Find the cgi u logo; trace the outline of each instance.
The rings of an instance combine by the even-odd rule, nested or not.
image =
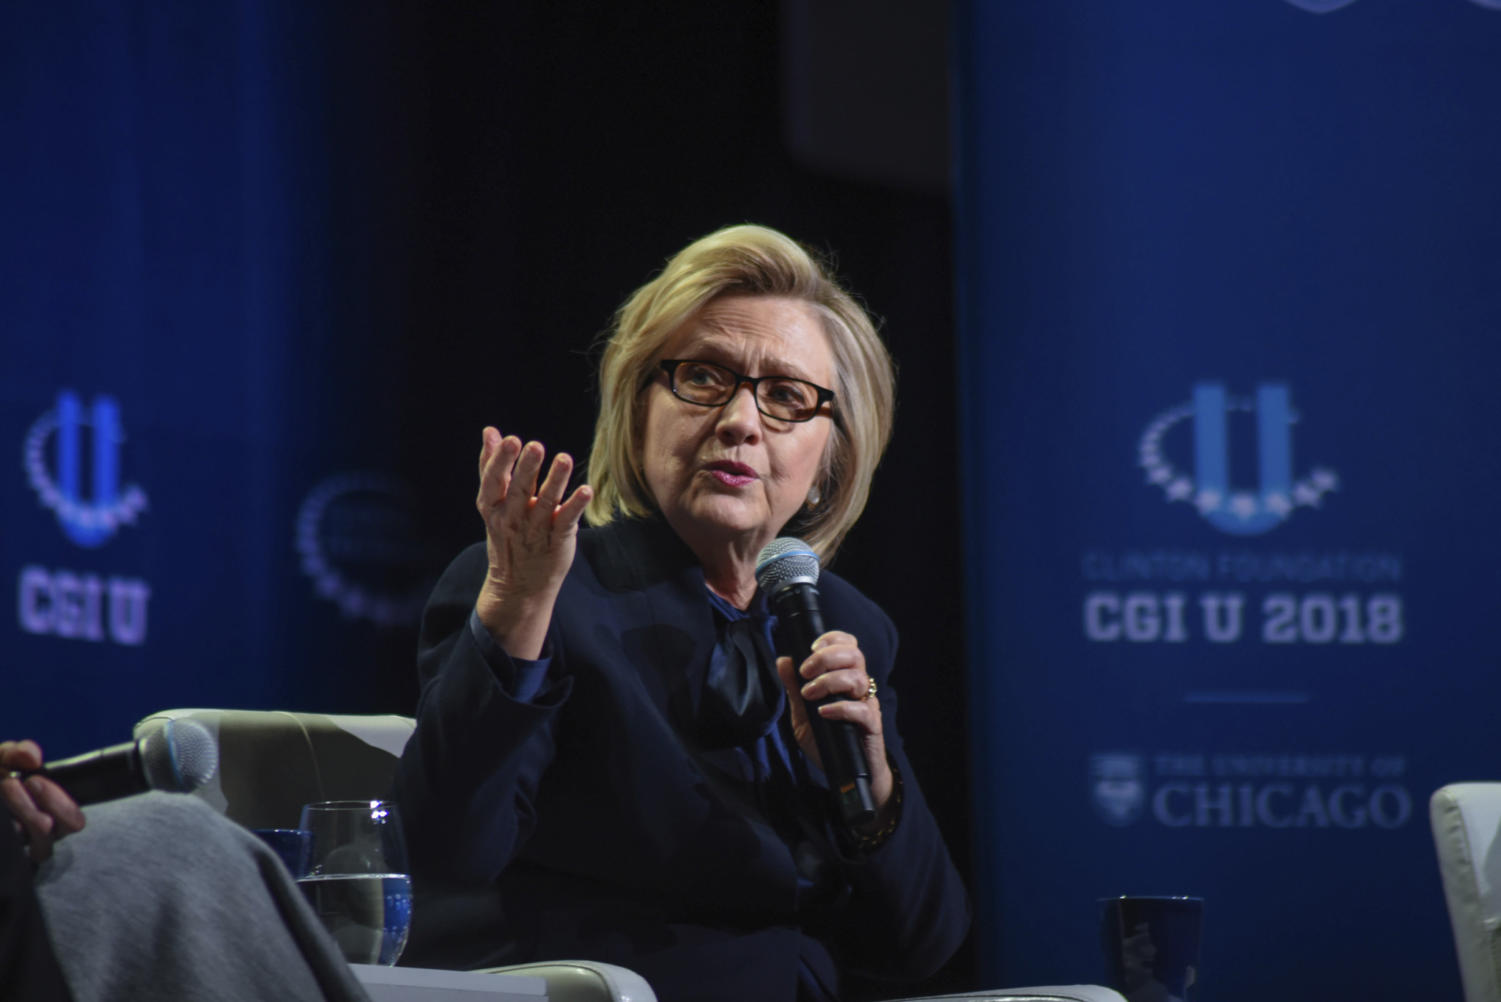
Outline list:
[[[42,415],[29,429],[24,450],[25,466],[30,483],[42,504],[55,512],[66,536],[79,547],[94,548],[105,544],[123,524],[134,524],[137,515],[147,507],[147,497],[138,486],[119,487],[119,447],[123,437],[118,404],[109,396],[99,395],[87,412],[76,393],[66,390],[59,392],[55,409]],[[55,475],[48,472],[47,440],[54,440]],[[89,455],[88,497],[84,485],[84,462],[85,444]],[[85,443],[85,428],[90,433]]]
[[[1255,400],[1229,398],[1221,383],[1203,382],[1194,385],[1192,401],[1162,414],[1149,425],[1140,442],[1140,462],[1151,482],[1161,487],[1169,501],[1189,502],[1217,529],[1233,535],[1257,535],[1273,529],[1287,519],[1297,506],[1318,507],[1324,495],[1338,486],[1338,475],[1326,468],[1315,468],[1304,480],[1293,480],[1291,427],[1296,420],[1286,383],[1266,383],[1258,386]],[[1255,414],[1258,486],[1254,489],[1236,489],[1232,484],[1230,430],[1232,415]],[[1191,476],[1176,469],[1166,457],[1163,440],[1171,428],[1192,418],[1194,471]]]

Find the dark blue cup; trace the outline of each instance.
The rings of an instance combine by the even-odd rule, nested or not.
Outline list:
[[[1123,896],[1101,900],[1100,934],[1107,967],[1106,983],[1132,1002],[1190,1002],[1198,997],[1199,955],[1204,903],[1202,898],[1174,896]]]
[[[258,828],[251,830],[276,853],[293,877],[298,878],[305,876],[308,868],[311,845],[311,832],[303,829]]]

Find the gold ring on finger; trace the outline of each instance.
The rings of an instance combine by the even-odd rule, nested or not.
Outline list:
[[[861,698],[862,701],[867,700],[876,695],[878,688],[876,680],[872,677],[868,676],[868,684],[864,694]]]

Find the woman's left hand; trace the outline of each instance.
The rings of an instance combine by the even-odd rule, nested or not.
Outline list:
[[[825,720],[849,722],[861,731],[864,752],[871,771],[872,794],[878,809],[885,807],[892,795],[894,782],[886,755],[879,698],[873,690],[873,681],[866,670],[864,655],[853,635],[840,631],[829,631],[814,641],[812,654],[799,666],[789,657],[777,658],[777,670],[789,697],[789,707],[795,737],[803,753],[822,770],[823,765],[809,722],[807,705],[829,697],[839,697],[816,710]]]

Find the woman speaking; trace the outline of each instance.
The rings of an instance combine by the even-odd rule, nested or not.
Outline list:
[[[887,615],[839,576],[825,572],[817,583],[825,631],[798,660],[772,654],[775,624],[756,582],[757,555],[777,536],[798,535],[826,562],[864,507],[875,467],[891,434],[893,365],[868,316],[800,245],[768,228],[736,225],[690,244],[621,307],[600,362],[601,403],[586,483],[569,490],[573,460],[489,427],[483,431],[477,503],[487,537],[458,556],[436,587],[423,617],[418,724],[396,778],[419,890],[407,963],[493,965],[581,957],[627,966],[645,976],[661,999],[837,1000],[846,974],[907,981],[931,974],[954,952],[968,928],[968,899],[896,735],[895,630]],[[834,810],[809,713],[853,728],[868,764],[874,817],[849,825]]]

